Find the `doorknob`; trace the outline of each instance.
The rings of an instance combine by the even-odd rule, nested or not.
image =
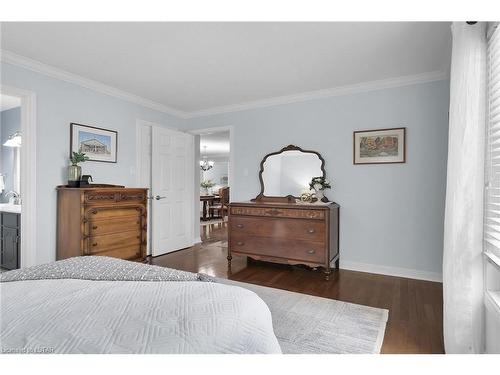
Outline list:
[[[165,196],[161,196],[157,195],[153,198],[157,200],[158,200],[166,198]]]

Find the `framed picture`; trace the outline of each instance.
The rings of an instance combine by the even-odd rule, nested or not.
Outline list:
[[[353,134],[353,164],[370,164],[393,163],[406,163],[406,128],[400,128],[378,129],[374,130],[356,131]]]
[[[90,161],[117,163],[117,131],[109,130],[75,123],[71,123],[70,136],[70,157],[73,152],[83,152],[88,156]]]

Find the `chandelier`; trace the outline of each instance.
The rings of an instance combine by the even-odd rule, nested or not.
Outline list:
[[[202,171],[207,171],[214,167],[214,161],[210,160],[209,161],[206,155],[205,155],[202,160],[201,159],[199,163]],[[206,150],[207,146],[204,146],[204,153],[206,154]]]

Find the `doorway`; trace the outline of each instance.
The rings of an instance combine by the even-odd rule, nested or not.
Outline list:
[[[2,238],[2,256],[0,260],[3,269],[12,269],[37,265],[36,254],[36,99],[35,93],[4,85],[0,85],[0,107],[1,111],[0,136],[1,140],[0,173],[0,210]]]
[[[200,242],[224,241],[227,235],[228,204],[231,198],[231,192],[233,181],[233,154],[232,141],[233,131],[232,127],[218,127],[216,128],[201,129],[190,132],[196,135],[198,144],[197,155],[198,164],[195,173],[195,178],[198,182],[199,198],[195,197],[195,204],[198,208],[195,217],[200,233]]]

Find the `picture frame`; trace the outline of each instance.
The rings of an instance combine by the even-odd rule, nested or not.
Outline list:
[[[75,123],[70,123],[70,157],[73,152],[83,152],[88,156],[90,161],[113,163],[117,163],[117,139],[118,133],[117,131],[101,128]]]
[[[353,165],[370,164],[385,164],[406,163],[406,127],[401,127],[397,128],[390,128],[355,131],[353,133]]]

